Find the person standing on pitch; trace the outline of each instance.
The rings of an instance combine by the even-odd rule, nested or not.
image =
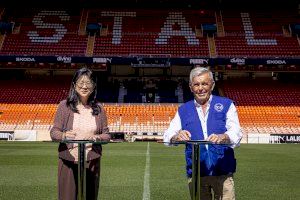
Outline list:
[[[53,141],[74,140],[84,140],[105,141],[109,141],[110,137],[107,122],[107,117],[104,109],[96,100],[96,96],[97,86],[96,77],[90,69],[82,68],[77,70],[72,80],[71,87],[67,99],[60,102],[58,106],[54,121],[54,124],[50,132],[51,137]],[[69,143],[60,143],[58,149],[59,153],[58,168],[58,200],[77,200],[77,191],[78,185],[77,180],[78,158],[78,149],[77,144]],[[100,160],[102,153],[102,148],[100,144],[86,144],[86,199],[93,200],[97,200],[99,186],[100,174]]]
[[[230,145],[200,145],[200,199],[209,200],[213,199],[218,200],[234,200],[235,198],[233,175],[236,170],[236,160],[234,156],[233,148],[239,145],[242,135],[236,108],[232,101],[228,98],[212,95],[212,93],[215,83],[213,77],[212,72],[206,68],[201,67],[197,67],[191,70],[189,80],[189,86],[194,96],[194,100],[187,102],[180,106],[168,129],[164,132],[164,142],[169,143],[178,141],[199,140],[206,140],[215,143],[230,143]],[[185,150],[186,166],[186,170],[190,192],[192,187],[192,148],[191,144],[187,144]]]

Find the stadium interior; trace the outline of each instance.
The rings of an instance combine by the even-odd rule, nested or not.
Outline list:
[[[110,131],[115,134],[116,139],[125,138],[123,133],[134,132],[134,139],[149,140],[161,140],[163,134],[176,112],[179,105],[193,98],[189,88],[189,71],[196,66],[209,67],[213,72],[216,83],[214,93],[231,98],[237,107],[245,143],[249,134],[300,134],[300,4],[296,1],[275,1],[268,0],[258,1],[210,0],[197,1],[193,0],[112,0],[108,1],[86,0],[62,1],[54,0],[41,6],[38,0],[28,0],[27,8],[13,7],[13,0],[0,5],[0,140],[26,140],[26,132],[35,133],[35,140],[50,140],[49,134],[58,103],[67,97],[74,71],[83,66],[87,66],[96,72],[98,79],[97,99],[103,104],[107,113]],[[70,3],[74,4],[74,8],[67,7]]]

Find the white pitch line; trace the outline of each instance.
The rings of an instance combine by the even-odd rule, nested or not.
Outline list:
[[[145,168],[144,181],[143,196],[143,200],[150,200],[150,186],[149,182],[150,178],[150,148],[149,141],[147,145],[146,160],[146,164]]]

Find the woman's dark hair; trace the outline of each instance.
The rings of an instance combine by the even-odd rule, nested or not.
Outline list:
[[[97,91],[97,78],[93,72],[93,71],[85,67],[76,71],[72,79],[72,81],[68,97],[67,98],[67,104],[73,112],[79,113],[79,112],[76,106],[80,100],[80,99],[75,89],[76,85],[76,83],[80,77],[84,75],[90,78],[94,85],[93,90],[88,99],[87,103],[92,109],[93,110],[92,115],[98,115],[100,112],[100,108],[97,103],[98,103],[96,99]]]

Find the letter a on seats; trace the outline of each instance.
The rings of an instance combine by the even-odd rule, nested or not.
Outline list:
[[[195,33],[189,25],[189,24],[183,16],[181,12],[170,12],[169,15],[166,20],[163,27],[161,29],[161,33],[160,31],[159,36],[154,43],[158,45],[163,44],[168,44],[168,39],[169,39],[174,36],[181,36],[185,37],[189,45],[199,45],[199,41],[196,37]],[[172,26],[176,24],[180,25],[180,30],[174,30]]]

